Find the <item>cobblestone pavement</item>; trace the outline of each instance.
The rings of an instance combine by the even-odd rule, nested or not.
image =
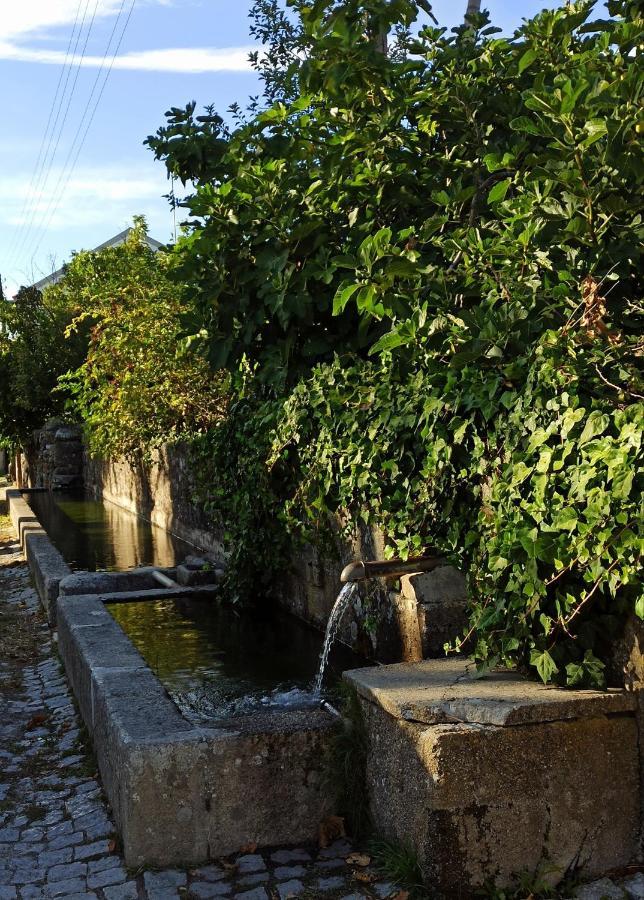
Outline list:
[[[289,897],[316,898],[386,898],[400,893],[394,885],[377,878],[365,888],[346,861],[353,848],[347,841],[338,841],[326,850],[305,847],[246,853],[238,857],[189,870],[128,871],[118,851],[118,840],[85,737],[55,650],[55,642],[30,582],[28,570],[6,521],[0,517],[0,900],[35,900],[39,898],[122,900],[175,900],[179,898],[229,898],[233,900],[284,900]],[[365,870],[355,869],[363,878]]]

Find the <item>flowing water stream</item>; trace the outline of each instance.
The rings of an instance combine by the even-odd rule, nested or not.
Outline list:
[[[324,642],[318,671],[314,686],[314,693],[318,695],[321,693],[324,677],[332,644],[336,637],[343,616],[358,590],[358,582],[349,582],[343,586],[336,600],[328,620]]]

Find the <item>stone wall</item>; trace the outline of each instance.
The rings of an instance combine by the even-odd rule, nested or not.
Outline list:
[[[148,461],[91,459],[82,449],[80,430],[54,419],[34,434],[33,447],[14,458],[12,476],[19,488],[63,488],[84,485],[92,496],[118,505],[185,540],[220,561],[226,561],[223,537],[194,499],[195,485],[187,446],[179,444],[160,448]],[[443,643],[457,636],[465,621],[466,590],[463,577],[454,569],[445,567],[425,576],[407,576],[401,583],[378,580],[364,584],[343,618],[339,639],[365,656],[386,662],[443,655]],[[360,557],[370,561],[384,556],[384,537],[379,531],[357,527],[349,537],[338,533],[334,548],[323,554],[311,545],[294,549],[291,564],[284,573],[280,604],[288,611],[319,629],[324,629],[340,588],[339,574],[347,563]]]
[[[429,574],[403,578],[403,590],[382,580],[365,585],[344,617],[340,634],[342,641],[365,656],[384,662],[419,659],[428,654],[442,656],[444,643],[457,635],[464,623],[466,594],[464,579],[456,570],[446,567]],[[94,495],[119,505],[190,542],[221,560],[226,560],[223,538],[194,501],[194,486],[188,450],[184,444],[162,447],[149,462],[121,460],[93,460],[85,455],[84,474],[86,488]],[[380,532],[362,528],[347,537],[338,536],[334,547],[324,556],[312,546],[294,549],[291,565],[284,575],[280,603],[286,610],[320,629],[324,629],[340,587],[340,573],[345,564],[355,558],[376,559],[384,555],[384,539]]]
[[[142,517],[163,529],[172,533],[221,560],[225,558],[222,537],[214,528],[205,513],[193,500],[195,489],[187,449],[183,444],[164,447],[154,453],[150,461],[111,460],[93,459],[86,453],[84,459],[84,478],[86,489],[97,498],[105,499]]]
[[[21,488],[69,489],[81,487],[83,482],[83,446],[81,429],[77,426],[66,424],[60,420],[52,419],[42,428],[33,433],[31,445],[13,457],[11,475],[16,485]]]

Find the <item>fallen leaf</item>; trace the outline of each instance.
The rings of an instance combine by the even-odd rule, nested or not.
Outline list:
[[[249,842],[241,847],[240,853],[245,854],[252,854],[256,851],[258,846],[256,842]]]
[[[111,839],[108,843],[108,851],[109,853],[113,853],[116,851],[117,843],[115,839]]]
[[[407,900],[410,896],[410,891],[402,890],[392,896],[391,900]]]
[[[329,816],[319,824],[319,844],[322,849],[326,848],[337,839],[346,837],[344,818],[337,816]]]
[[[372,873],[367,872],[363,871],[353,871],[353,879],[359,882],[368,884],[376,880],[376,876]]]
[[[364,867],[368,866],[371,862],[371,857],[365,854],[356,852],[349,855],[346,859],[347,864],[351,865],[355,865],[360,867]]]
[[[33,716],[29,721],[26,726],[26,730],[30,730],[34,729],[40,725],[47,721],[48,715],[45,713],[38,713]]]

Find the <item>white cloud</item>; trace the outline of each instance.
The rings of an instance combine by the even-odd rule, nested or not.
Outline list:
[[[113,64],[114,69],[145,71],[159,71],[192,74],[223,71],[249,71],[251,67],[248,58],[251,47],[217,49],[213,48],[173,48],[130,52],[116,57]],[[6,59],[27,62],[62,65],[65,60],[65,53],[61,51],[24,48],[8,42],[0,42],[0,59]],[[103,56],[85,56],[80,64],[84,67],[97,68],[105,63]]]
[[[25,215],[26,177],[0,175],[0,194],[4,197],[0,210],[0,270],[6,279],[11,294],[20,283],[31,283],[57,268],[70,257],[72,250],[90,249],[132,224],[132,216],[139,213],[147,216],[152,236],[162,241],[171,239],[172,215],[166,200],[161,196],[169,191],[164,169],[153,165],[122,166],[113,164],[108,166],[85,166],[77,170],[71,179],[55,212],[49,222],[51,193],[40,198],[31,193],[36,211],[35,222],[48,221],[47,229],[33,228],[16,258],[8,253],[12,237],[21,226],[29,222],[30,214]],[[61,170],[54,169],[51,178],[56,182]],[[9,268],[11,258],[15,262]]]
[[[33,45],[34,40],[51,37],[51,29],[73,25],[79,8],[78,0],[22,0],[22,2],[6,2],[0,18],[0,59],[31,63],[62,65],[67,58],[64,50],[47,49]],[[238,72],[251,70],[248,58],[251,47],[214,48],[210,47],[166,48],[123,53],[115,58],[113,65],[114,69],[145,71],[158,71],[195,74],[221,71]],[[96,18],[105,18],[116,15],[122,7],[122,0],[97,0]],[[104,56],[86,55],[80,63],[83,67],[95,68],[104,64]],[[88,0],[86,24],[94,11],[94,1]],[[168,5],[169,0],[147,0],[153,5]],[[85,7],[81,4],[81,19]]]
[[[150,200],[156,201],[169,189],[162,170],[151,169],[135,171],[112,166],[108,167],[86,167],[77,171],[67,185],[62,199],[51,219],[47,230],[55,231],[61,229],[113,220],[120,221],[123,215],[130,216],[138,211],[140,203]],[[31,213],[24,214],[24,199],[30,199],[30,209],[35,211],[35,220],[40,221],[50,209],[51,191],[45,192],[42,197],[32,190],[25,191],[26,179],[0,177],[0,193],[3,197],[2,227],[12,229],[23,225],[31,218]],[[57,183],[60,172],[54,169],[51,174],[52,184]]]
[[[22,0],[22,2],[7,2],[3,4],[2,16],[0,18],[0,40],[11,41],[29,34],[36,37],[45,35],[52,28],[74,24],[79,4],[78,0]],[[106,17],[115,14],[120,8],[120,0],[99,0],[96,13],[96,17]],[[93,6],[87,9],[90,16],[93,11]],[[85,6],[81,6],[81,18]]]

